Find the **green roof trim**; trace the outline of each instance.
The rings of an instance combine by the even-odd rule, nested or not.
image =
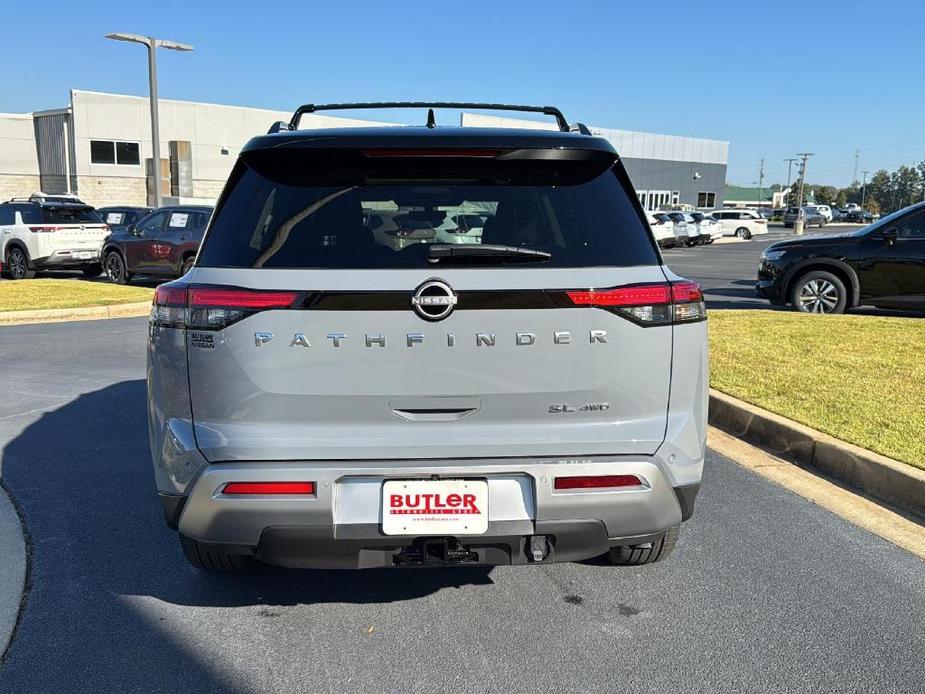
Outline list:
[[[741,201],[757,201],[759,198],[759,187],[748,187],[731,185],[727,184],[725,188],[724,200]],[[761,201],[772,202],[772,194],[780,189],[780,186],[776,185],[761,188]]]

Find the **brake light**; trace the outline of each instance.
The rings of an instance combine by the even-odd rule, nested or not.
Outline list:
[[[396,149],[368,149],[363,152],[365,156],[371,158],[496,158],[501,150],[493,149],[457,149],[453,148],[435,149]]]
[[[185,327],[200,330],[220,330],[252,314],[263,310],[292,308],[301,294],[297,291],[261,291],[228,287],[211,287],[165,284],[156,288],[151,315],[152,324],[167,327]]]
[[[222,494],[229,495],[315,495],[315,482],[234,482],[226,484],[222,490]]]
[[[565,292],[574,305],[608,309],[645,327],[700,321],[707,316],[701,288],[697,283],[687,280],[680,280],[668,283],[657,283],[614,288],[605,290],[573,291]]]
[[[603,476],[582,476],[556,477],[554,481],[554,490],[561,490],[588,489],[607,488],[634,487],[643,485],[642,479],[634,475],[605,475]]]

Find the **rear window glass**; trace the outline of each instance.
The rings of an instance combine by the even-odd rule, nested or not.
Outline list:
[[[60,207],[42,207],[41,212],[43,223],[69,224],[82,223],[101,224],[102,220],[96,210],[91,207],[69,206],[64,206]]]
[[[512,246],[550,253],[548,260],[523,265],[515,258],[467,259],[467,265],[542,267],[626,266],[659,263],[647,228],[634,203],[635,195],[610,162],[589,164],[533,162],[518,165],[484,162],[449,165],[438,161],[396,162],[394,171],[381,161],[375,171],[337,169],[303,164],[275,166],[263,159],[257,168],[239,160],[200,252],[198,265],[208,267],[278,268],[431,268],[427,249],[431,244]]]

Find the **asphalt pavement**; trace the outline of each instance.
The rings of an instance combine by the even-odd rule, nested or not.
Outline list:
[[[767,235],[754,236],[751,240],[739,242],[715,244],[690,248],[668,249],[663,251],[663,257],[671,269],[679,275],[695,280],[701,284],[709,309],[733,308],[738,309],[752,308],[775,309],[767,301],[756,297],[754,290],[760,254],[767,247],[777,241],[794,237],[791,229],[773,226]],[[816,229],[808,230],[806,235],[841,233],[858,229],[857,225],[834,225],[828,225],[821,231]]]
[[[0,692],[505,692],[625,691],[630,692],[919,692],[925,677],[922,630],[925,619],[925,568],[920,560],[714,453],[708,457],[704,486],[693,520],[684,525],[678,550],[666,564],[621,569],[594,563],[515,568],[347,572],[295,571],[264,567],[239,575],[203,575],[185,564],[175,535],[163,525],[147,449],[144,371],[145,318],[0,328],[0,436],[3,483],[15,498],[31,542],[29,590],[18,628],[0,668]]]

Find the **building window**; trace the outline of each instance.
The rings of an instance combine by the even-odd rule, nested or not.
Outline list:
[[[140,147],[138,142],[121,142],[105,140],[90,140],[90,159],[92,164],[140,165]]]
[[[698,199],[697,206],[701,208],[715,208],[715,192],[700,192],[699,191],[697,201]]]
[[[678,205],[680,201],[680,195],[679,191],[673,191],[672,194],[672,204],[674,205]]]

